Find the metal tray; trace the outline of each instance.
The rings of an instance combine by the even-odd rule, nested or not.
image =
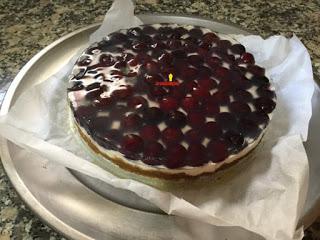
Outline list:
[[[179,217],[165,215],[157,208],[146,201],[127,191],[116,189],[87,176],[67,169],[61,166],[52,163],[29,153],[6,140],[1,138],[1,157],[4,168],[13,185],[25,203],[41,218],[49,225],[66,236],[73,239],[184,239],[193,239],[192,234],[184,231],[180,226],[186,224],[186,220]],[[13,81],[5,97],[1,110],[1,114],[7,113],[11,106],[22,92],[29,86],[37,82],[41,82],[53,74],[75,54],[78,49],[86,44],[89,36],[100,24],[94,24],[71,33],[49,45],[36,55],[26,64]],[[318,169],[312,167],[320,154],[320,150],[317,146],[320,134],[320,128],[315,125],[320,117],[320,94],[317,89],[313,98],[314,112],[311,122],[309,141],[305,144],[309,156],[311,169],[310,174],[310,189],[304,213],[300,220],[300,224],[308,226],[320,212],[320,192],[319,179],[317,175]],[[250,33],[235,26],[197,17],[165,15],[152,15],[139,15],[143,23],[152,23],[167,22],[196,25],[206,27],[218,32],[225,33],[242,34],[246,35]]]

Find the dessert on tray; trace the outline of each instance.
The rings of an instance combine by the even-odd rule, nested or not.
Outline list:
[[[78,60],[69,79],[68,98],[72,112],[73,122],[82,138],[92,150],[125,170],[147,176],[170,179],[195,176],[214,172],[239,160],[255,148],[260,141],[271,118],[271,114],[276,106],[276,97],[263,68],[256,65],[253,55],[247,52],[243,46],[225,35],[218,34],[206,29],[188,25],[166,24],[152,24],[115,32],[109,35],[102,41],[94,44],[85,50]]]

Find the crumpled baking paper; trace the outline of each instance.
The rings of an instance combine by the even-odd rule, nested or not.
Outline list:
[[[17,100],[8,113],[0,118],[0,133],[3,137],[32,152],[54,162],[101,180],[115,187],[129,190],[154,204],[167,213],[192,219],[194,224],[180,226],[195,239],[260,239],[277,240],[302,239],[303,233],[302,228],[296,231],[297,225],[305,200],[308,187],[308,161],[302,141],[307,139],[308,125],[312,112],[311,99],[314,87],[310,58],[306,49],[295,35],[290,40],[282,36],[273,36],[265,40],[258,36],[232,36],[244,45],[248,51],[253,53],[258,64],[266,68],[268,75],[276,88],[277,98],[277,106],[272,120],[264,138],[249,159],[226,171],[217,178],[205,181],[200,184],[188,184],[169,188],[166,192],[134,180],[118,178],[90,161],[92,156],[79,143],[69,124],[66,90],[67,78],[77,57],[76,55],[52,77],[25,90]],[[99,41],[101,37],[115,30],[136,26],[142,23],[134,14],[134,7],[131,1],[116,0],[107,14],[102,25],[90,38],[90,42]],[[215,230],[210,231],[201,228],[201,224],[211,224]]]

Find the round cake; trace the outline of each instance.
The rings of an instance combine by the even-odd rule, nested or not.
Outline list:
[[[253,55],[247,52],[245,47],[226,35],[215,33],[208,29],[188,25],[166,24],[152,24],[118,31],[109,35],[99,42],[92,45],[84,51],[77,61],[69,78],[68,97],[75,126],[81,137],[93,151],[123,169],[141,175],[169,179],[197,176],[208,173],[212,173],[236,162],[255,148],[260,141],[271,118],[272,113],[276,105],[276,97],[263,68],[256,65]]]

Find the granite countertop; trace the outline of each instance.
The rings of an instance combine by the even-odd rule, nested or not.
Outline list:
[[[44,47],[62,36],[86,25],[102,21],[106,10],[110,7],[112,1],[78,0],[37,0],[21,1],[1,0],[0,5],[0,64],[0,102],[11,81],[26,62],[35,54]],[[320,2],[316,0],[305,1],[301,0],[276,0],[272,1],[254,0],[188,0],[184,1],[172,0],[136,0],[136,13],[150,12],[167,13],[192,14],[198,15],[234,23],[248,30],[265,37],[276,34],[282,34],[288,37],[295,33],[306,46],[311,56],[315,75],[320,76],[320,21]],[[0,164],[0,240],[19,239],[64,239],[62,236],[41,222],[22,202],[13,189]],[[305,239],[320,239],[320,221],[307,230]]]

